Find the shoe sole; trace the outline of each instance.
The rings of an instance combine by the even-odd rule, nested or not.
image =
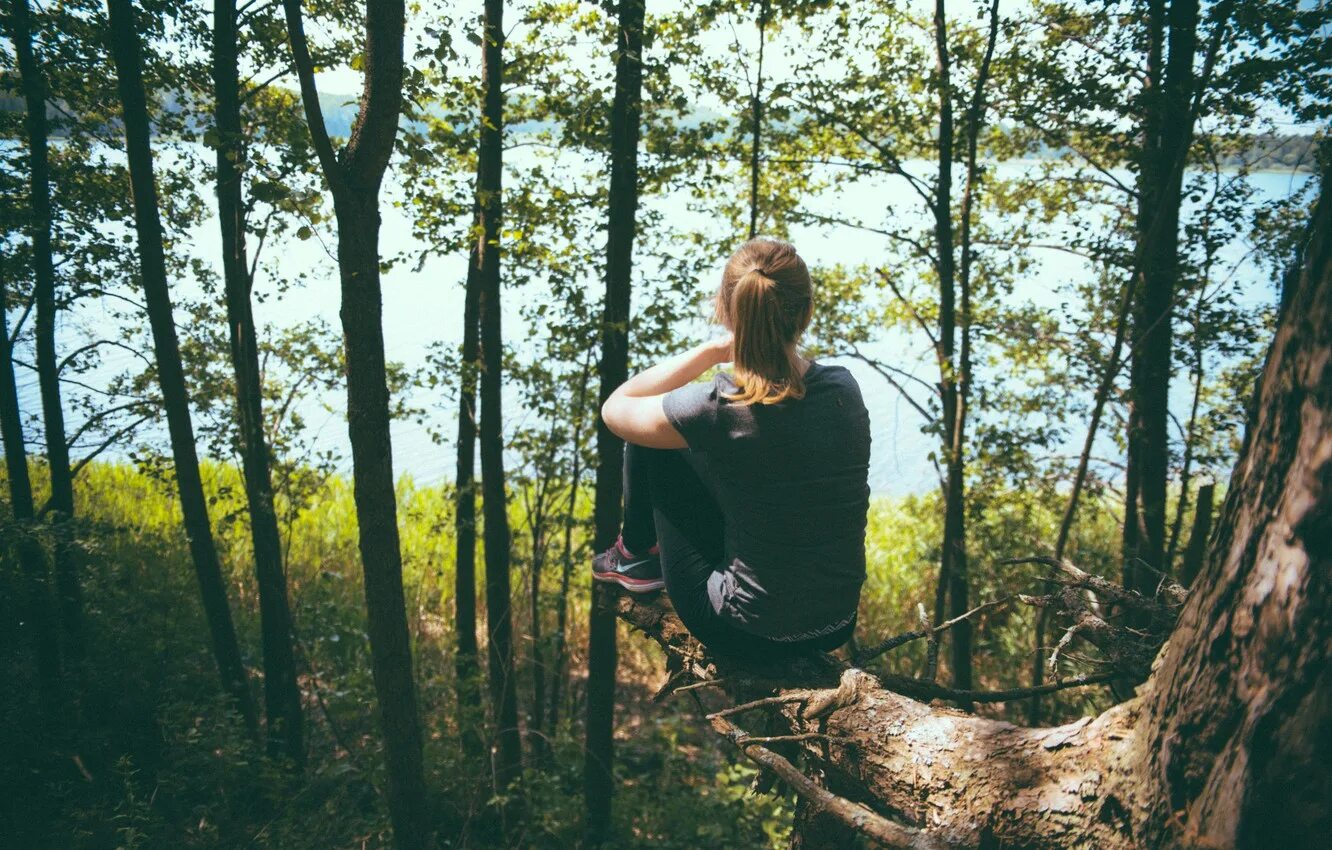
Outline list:
[[[604,574],[593,571],[593,579],[597,581],[616,584],[631,592],[640,593],[652,592],[664,588],[664,579],[637,579],[616,574]]]

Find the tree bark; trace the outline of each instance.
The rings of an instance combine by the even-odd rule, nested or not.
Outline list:
[[[503,0],[486,0],[483,27],[483,105],[478,162],[478,191],[481,221],[472,261],[478,266],[480,293],[479,307],[481,372],[480,381],[481,410],[480,447],[486,585],[488,678],[495,723],[495,786],[499,794],[521,775],[521,733],[518,725],[513,650],[510,574],[510,537],[503,456],[502,384],[503,344],[501,314],[500,233],[502,206],[503,53]]]
[[[365,6],[364,84],[359,109],[348,143],[340,154],[333,149],[323,118],[314,77],[314,67],[304,32],[300,0],[284,0],[284,12],[312,142],[333,197],[336,219],[348,396],[347,416],[353,463],[354,493],[363,566],[372,669],[385,745],[388,805],[396,846],[405,850],[424,850],[431,842],[423,769],[422,743],[406,613],[391,450],[389,402],[385,364],[379,258],[379,193],[397,132],[403,95],[405,7],[402,0],[378,0]]]
[[[1123,534],[1124,586],[1150,595],[1157,574],[1166,571],[1167,486],[1169,477],[1168,398],[1172,364],[1172,305],[1179,286],[1178,232],[1184,167],[1192,135],[1193,62],[1196,52],[1198,0],[1163,0],[1149,0],[1147,83],[1143,96],[1142,147],[1139,169],[1136,266],[1137,278],[1131,351],[1125,521]]]
[[[252,281],[246,256],[246,216],[242,193],[242,176],[245,166],[246,147],[241,124],[236,0],[215,0],[213,73],[215,94],[217,193],[230,347],[236,385],[239,436],[260,607],[268,745],[270,754],[284,753],[297,767],[303,764],[305,758],[303,713],[293,650],[292,625],[270,469],[270,451],[265,433],[262,406],[262,381],[251,298]]]
[[[1325,193],[1314,216],[1303,266],[1268,355],[1228,496],[1201,575],[1153,669],[1135,697],[1102,713],[1054,728],[1027,728],[923,704],[886,689],[864,671],[844,669],[835,688],[836,665],[826,656],[774,671],[738,670],[716,657],[695,654],[691,670],[733,692],[745,683],[779,691],[773,711],[794,734],[820,733],[802,744],[805,757],[823,771],[826,789],[864,807],[863,821],[886,817],[911,830],[885,846],[1076,848],[1207,847],[1321,847],[1332,830],[1332,764],[1326,727],[1332,716],[1332,587],[1325,578],[1332,565],[1332,302],[1332,198]],[[620,615],[676,653],[698,650],[666,605],[624,596]]]
[[[23,577],[21,615],[30,635],[37,676],[40,704],[46,725],[53,725],[59,716],[61,669],[61,661],[46,561],[40,546],[32,535],[34,501],[29,473],[7,320],[8,298],[8,282],[0,264],[0,436],[3,440],[12,514],[18,527],[18,558]]]
[[[52,243],[53,218],[47,120],[47,84],[39,61],[34,52],[31,11],[27,0],[15,0],[10,5],[9,22],[25,105],[25,124],[29,149],[30,214],[29,229],[32,247],[36,307],[35,356],[39,380],[51,490],[50,506],[54,514],[54,567],[62,621],[70,654],[77,658],[83,655],[83,607],[81,583],[67,525],[74,513],[73,483],[64,420],[55,338],[56,306],[56,277]]]
[[[618,30],[615,57],[616,70],[610,132],[610,176],[605,304],[603,314],[598,411],[614,390],[628,378],[628,347],[633,255],[638,201],[638,152],[642,82],[642,59],[645,0],[618,0]],[[585,780],[585,844],[598,847],[609,838],[611,812],[614,709],[617,662],[616,625],[612,592],[604,585],[593,583],[589,630]],[[598,416],[594,517],[596,547],[609,547],[618,537],[622,516],[623,444]]]
[[[154,343],[155,360],[166,416],[185,531],[200,588],[214,655],[223,683],[252,734],[257,732],[256,714],[229,607],[219,559],[214,543],[198,462],[187,391],[173,316],[166,269],[162,227],[155,183],[147,100],[142,77],[142,56],[131,0],[107,0],[112,55],[115,63],[121,101],[135,217],[141,284]]]

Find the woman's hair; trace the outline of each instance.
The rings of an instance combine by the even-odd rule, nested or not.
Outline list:
[[[812,283],[807,267],[790,242],[760,237],[744,243],[727,262],[715,301],[715,320],[732,331],[734,339],[734,378],[739,392],[725,395],[729,399],[744,404],[772,404],[788,398],[802,399],[806,390],[795,352],[795,343],[812,318]]]

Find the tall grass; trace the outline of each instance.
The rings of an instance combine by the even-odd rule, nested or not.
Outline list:
[[[21,825],[26,811],[42,810],[41,825],[29,821],[20,834],[70,847],[384,847],[387,825],[378,790],[382,785],[352,492],[347,479],[330,477],[304,505],[279,504],[301,673],[311,730],[309,777],[297,782],[246,740],[218,689],[171,480],[123,463],[93,463],[79,476],[77,509],[93,646],[85,667],[70,673],[74,717],[59,752],[78,757],[55,764],[20,733],[37,707],[27,698],[5,703],[0,743],[20,755],[0,770],[6,788],[27,778],[26,793],[4,795],[11,809],[0,814]],[[781,847],[790,828],[789,800],[746,794],[752,770],[710,736],[688,699],[653,705],[648,698],[664,680],[664,661],[655,646],[622,630],[617,767],[617,833],[626,847]],[[460,744],[453,677],[454,549],[451,487],[421,487],[404,478],[397,487],[404,581],[427,747],[428,780],[438,809],[478,818],[490,798],[488,766],[468,763]],[[940,535],[938,498],[929,496],[873,501],[867,538],[868,570],[857,637],[862,645],[915,627],[917,603],[932,607]],[[553,759],[527,773],[525,830],[512,846],[561,847],[576,843],[581,805],[581,711],[589,589],[585,529],[591,494],[579,494],[576,571],[570,587],[567,682],[559,729],[549,731]],[[1042,551],[1053,540],[1061,504],[1024,494],[988,497],[970,516],[972,598],[974,603],[1035,584],[1040,574],[996,566],[1002,558]],[[235,467],[210,463],[203,471],[232,607],[247,664],[261,687],[259,617],[241,476]],[[1023,685],[1032,656],[1032,611],[1018,607],[990,611],[977,623],[976,668],[978,687]],[[518,636],[532,634],[527,593],[532,561],[521,498],[510,500],[515,571],[513,615]],[[1095,570],[1111,564],[1119,531],[1108,511],[1088,510],[1070,553]],[[540,610],[546,637],[554,630],[560,557],[548,557]],[[912,643],[871,664],[873,669],[918,673],[925,647]],[[1105,694],[1061,695],[1055,714],[1069,716],[1105,703]],[[520,698],[530,706],[530,639],[518,641]],[[31,681],[30,658],[7,651],[4,672],[13,682]],[[18,587],[12,556],[0,560],[0,587]],[[1014,715],[1018,706],[987,707],[996,715]],[[34,468],[39,490],[46,478]]]

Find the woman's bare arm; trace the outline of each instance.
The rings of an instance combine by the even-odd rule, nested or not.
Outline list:
[[[686,448],[687,443],[666,418],[663,407],[663,395],[691,382],[708,369],[732,359],[732,337],[728,336],[698,345],[636,374],[614,391],[602,407],[602,418],[611,431],[628,442],[651,448]]]

